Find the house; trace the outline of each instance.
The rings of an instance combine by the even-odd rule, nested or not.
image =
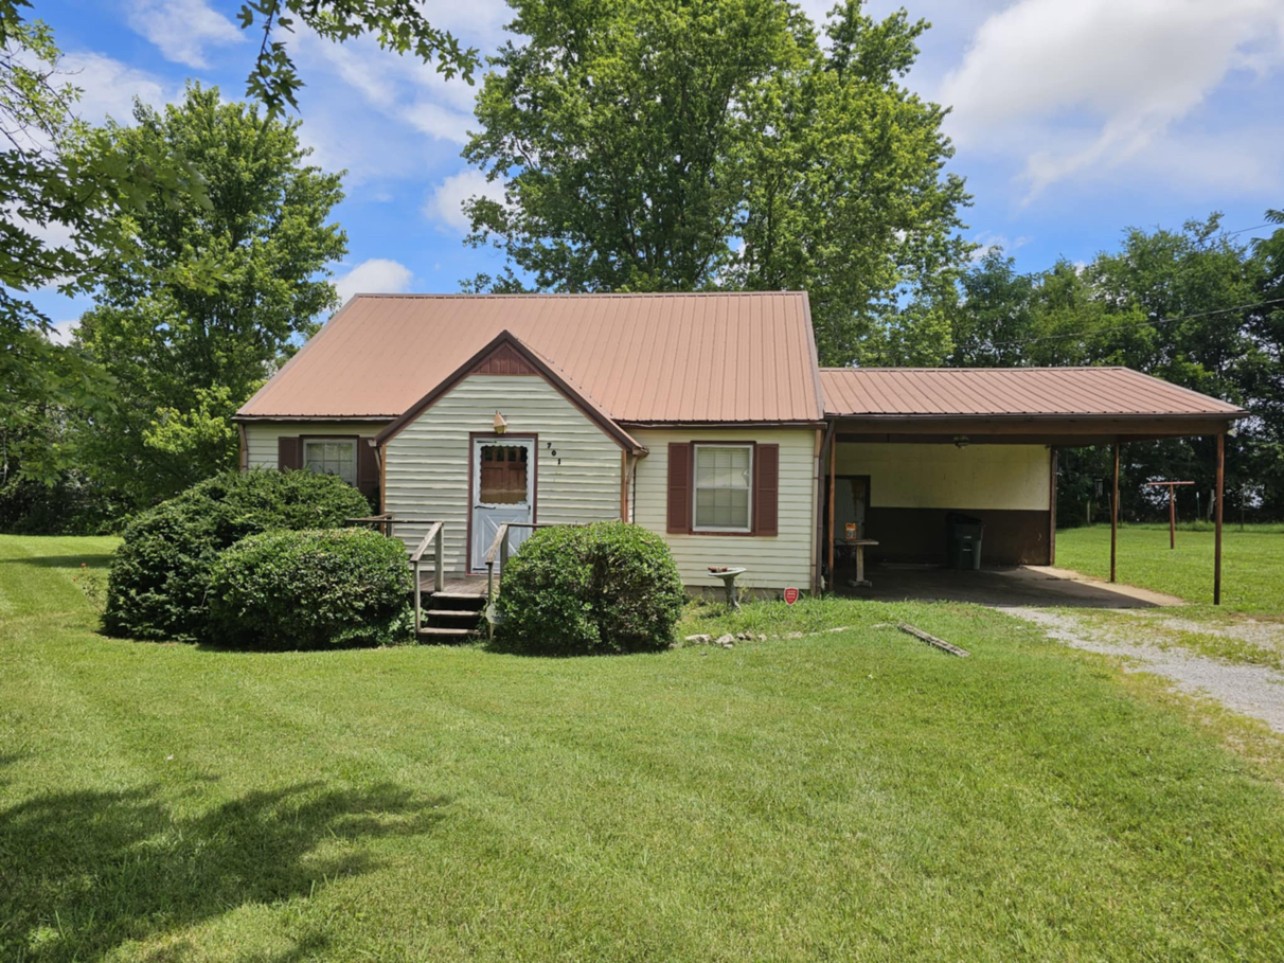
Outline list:
[[[339,474],[376,499],[381,510],[407,522],[396,533],[414,545],[430,522],[444,522],[445,569],[454,574],[480,571],[496,531],[505,523],[557,524],[626,519],[664,535],[689,589],[712,588],[709,565],[744,565],[743,587],[761,590],[819,587],[851,530],[876,538],[887,558],[934,561],[943,559],[945,515],[952,510],[980,514],[986,527],[986,560],[1002,563],[1050,563],[1054,556],[1056,447],[1183,434],[1223,434],[1240,409],[1126,369],[819,369],[806,295],[794,292],[749,293],[577,295],[359,295],[348,302],[238,413],[243,467],[303,468]]]

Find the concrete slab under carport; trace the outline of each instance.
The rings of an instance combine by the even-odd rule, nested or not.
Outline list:
[[[972,603],[998,608],[1017,607],[1071,607],[1113,609],[1146,608],[1186,604],[1182,599],[1136,587],[1099,581],[1069,570],[1045,566],[990,567],[975,571],[961,571],[932,566],[886,564],[872,567],[865,573],[873,586],[859,588],[850,585],[855,573],[844,566],[839,568],[838,593],[845,597],[885,601],[946,601]]]

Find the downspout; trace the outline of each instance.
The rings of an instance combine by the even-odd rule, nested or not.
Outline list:
[[[248,470],[249,459],[248,458],[248,440],[246,427],[243,422],[237,422],[238,438],[238,467],[240,471],[244,472]]]
[[[386,466],[385,451],[384,445],[379,442],[378,438],[370,438],[369,442],[373,448],[379,472],[379,514],[387,514]],[[390,529],[387,534],[391,537]]]

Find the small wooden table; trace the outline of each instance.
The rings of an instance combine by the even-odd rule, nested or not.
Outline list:
[[[850,581],[849,585],[856,587],[872,587],[872,583],[865,578],[865,571],[864,550],[866,546],[878,546],[880,541],[869,539],[857,539],[844,543],[855,549],[856,564],[857,568],[855,580]]]

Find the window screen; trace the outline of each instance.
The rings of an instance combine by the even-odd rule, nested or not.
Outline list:
[[[752,446],[717,445],[713,446],[695,446],[695,488],[694,528],[707,530],[750,531],[750,496],[752,480]]]
[[[308,470],[320,473],[336,475],[355,487],[357,482],[356,440],[309,440],[304,442],[304,467]]]

